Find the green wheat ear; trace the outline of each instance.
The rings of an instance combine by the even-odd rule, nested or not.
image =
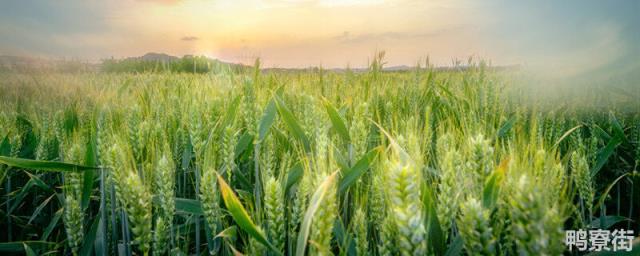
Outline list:
[[[593,210],[593,204],[595,192],[591,176],[588,165],[587,160],[583,155],[577,152],[573,152],[571,156],[572,176],[577,188],[578,194],[586,209],[584,217],[584,221],[588,223],[590,222],[590,218]]]
[[[493,159],[494,148],[490,145],[490,140],[484,138],[484,135],[479,134],[469,139],[468,148],[468,161],[466,166],[469,171],[465,173],[473,176],[476,191],[480,191],[484,183],[486,177],[488,177],[491,172],[494,168]]]
[[[334,223],[338,213],[336,193],[337,189],[335,182],[332,182],[328,188],[323,198],[321,207],[319,207],[315,213],[311,226],[310,243],[310,253],[316,255],[332,255],[331,250],[331,241],[333,237],[333,231]],[[316,184],[321,184],[331,176],[327,175],[318,175],[316,178]]]
[[[149,252],[152,239],[152,234],[151,230],[152,222],[151,195],[141,181],[137,174],[130,171],[128,176],[125,179],[122,188],[123,195],[128,195],[123,198],[125,209],[132,227],[131,230],[134,236],[134,243],[138,245],[139,250],[146,256]]]
[[[169,245],[170,235],[169,236],[170,230],[170,225],[166,223],[163,218],[156,218],[155,228],[154,232],[153,241],[154,242],[153,253],[155,255],[163,255],[167,252],[170,247]]]
[[[545,200],[544,195],[540,193],[541,189],[540,185],[533,182],[524,174],[518,181],[511,197],[510,204],[512,220],[511,233],[515,242],[517,252],[521,255],[560,255],[564,249],[562,225],[563,220],[555,203],[551,204]]]
[[[440,169],[440,181],[437,186],[438,190],[439,202],[436,208],[436,212],[442,228],[445,233],[445,238],[447,237],[450,230],[457,215],[459,206],[459,201],[463,191],[460,184],[463,184],[463,180],[461,172],[463,167],[462,156],[455,148],[450,148],[441,154],[445,156],[441,158]]]
[[[281,184],[274,177],[269,177],[265,184],[265,211],[269,237],[276,248],[280,250],[284,250],[285,238],[285,212],[283,207],[284,205],[284,195]]]
[[[376,172],[372,179],[373,180],[369,190],[370,191],[368,200],[369,210],[369,218],[371,223],[375,228],[376,230],[380,230],[384,219],[386,215],[387,207],[386,203],[385,186],[383,174],[379,172]]]
[[[290,208],[291,216],[289,224],[289,230],[292,235],[289,236],[293,243],[298,234],[298,228],[302,222],[304,217],[305,212],[307,208],[309,197],[313,191],[311,185],[311,175],[309,172],[305,172],[302,177],[295,192],[295,197],[292,203]]]
[[[352,232],[355,236],[357,255],[369,255],[369,245],[367,227],[367,220],[364,211],[359,207],[355,212],[352,221]]]
[[[71,248],[74,255],[78,254],[84,235],[83,222],[84,224],[84,212],[81,207],[81,202],[79,198],[82,198],[82,190],[84,173],[78,172],[70,172],[64,174],[65,184],[64,194],[65,194],[64,222],[67,233],[69,247]],[[75,135],[68,151],[64,152],[66,162],[79,164],[84,163],[84,159],[81,158],[84,156],[84,150],[80,143],[80,139],[78,134]]]
[[[490,211],[484,208],[479,200],[474,198],[470,198],[461,205],[461,214],[458,220],[457,226],[464,241],[464,249],[471,255],[496,255],[496,240],[493,235],[493,229],[490,222]]]
[[[349,132],[350,137],[353,142],[354,154],[357,158],[363,155],[367,149],[369,129],[368,124],[371,122],[367,121],[372,117],[369,111],[369,105],[365,102],[355,107],[353,117],[350,125]]]
[[[380,226],[379,236],[380,238],[380,242],[378,246],[378,251],[379,255],[385,255],[383,256],[392,255],[396,255],[397,243],[397,230],[395,225],[394,216],[387,215],[383,220]]]
[[[389,206],[391,210],[390,214],[394,217],[397,232],[398,248],[401,255],[423,255],[426,251],[426,239],[425,241],[426,231],[424,225],[423,213],[421,204],[420,179],[419,171],[409,163],[405,162],[390,162],[389,167]]]
[[[64,216],[63,220],[64,220],[65,227],[67,234],[68,244],[72,251],[73,255],[78,255],[79,250],[83,240],[84,235],[83,230],[83,225],[84,215],[81,209],[80,205],[80,201],[74,198],[72,194],[66,196],[65,201]]]
[[[217,173],[215,169],[207,168],[203,172],[200,184],[200,199],[204,213],[205,218],[209,227],[213,231],[217,231],[217,224],[220,219],[220,206],[218,189],[217,182]]]
[[[156,172],[154,172],[155,176],[155,185],[159,203],[157,209],[160,214],[156,217],[156,227],[154,233],[154,254],[160,255],[167,251],[170,247],[169,245],[171,234],[171,226],[173,222],[173,217],[175,213],[175,195],[174,191],[175,181],[174,166],[171,157],[166,154],[158,161]]]
[[[230,183],[232,179],[232,173],[236,166],[235,159],[235,146],[236,132],[232,126],[229,126],[224,129],[223,141],[222,146],[222,157],[224,165],[224,168]]]

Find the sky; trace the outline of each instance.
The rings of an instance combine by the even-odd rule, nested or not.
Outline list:
[[[640,1],[600,1],[592,0],[542,1],[400,0],[137,0],[83,1],[5,0],[0,3],[0,55],[19,55],[52,58],[74,58],[96,61],[105,58],[139,56],[149,52],[160,52],[180,56],[187,54],[203,55],[231,62],[252,63],[258,56],[266,67],[364,67],[376,51],[385,51],[388,65],[414,65],[428,56],[433,64],[441,66],[450,65],[457,59],[465,61],[470,57],[486,59],[494,65],[524,65],[573,74],[610,69],[637,69],[640,56]]]

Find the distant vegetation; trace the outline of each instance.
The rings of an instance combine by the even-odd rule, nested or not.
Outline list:
[[[162,53],[148,53],[142,56],[136,57],[103,59],[98,62],[76,59],[57,59],[20,56],[0,56],[0,72],[19,73],[85,73],[89,72],[94,73],[98,72],[113,73],[194,73],[199,74],[229,72],[237,74],[245,71],[252,72],[254,67],[242,64],[227,62],[203,56],[186,55],[182,57],[177,57]],[[303,73],[308,72],[365,73],[370,71],[369,67],[326,68],[315,66],[310,66],[303,68],[269,67],[259,69],[264,73]],[[429,65],[428,69],[434,71],[464,72],[473,67],[462,63],[453,63],[453,66],[443,66],[437,67]],[[379,72],[413,72],[417,69],[427,69],[427,66],[415,66],[399,65],[381,67]],[[520,66],[487,66],[486,68],[496,71],[503,70],[518,70]]]
[[[79,60],[77,59],[49,59],[18,56],[0,56],[0,73],[6,72],[17,73],[32,73],[46,71],[44,72],[63,73],[79,73],[92,72],[98,70],[98,64]]]
[[[103,60],[101,70],[106,72],[129,73],[162,72],[187,73],[206,73],[214,71],[218,71],[222,69],[236,71],[240,71],[246,67],[244,65],[228,63],[202,56],[198,56],[186,55],[180,58],[163,54],[149,53],[141,57],[121,59],[111,59]]]

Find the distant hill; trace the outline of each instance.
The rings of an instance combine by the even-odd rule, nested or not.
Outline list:
[[[163,61],[167,62],[179,60],[181,58],[162,53],[158,53],[150,52],[151,53],[146,53],[145,55],[138,57],[131,57],[127,59],[134,59],[146,61]]]

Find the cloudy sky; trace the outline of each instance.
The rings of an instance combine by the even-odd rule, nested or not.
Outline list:
[[[386,50],[389,65],[412,65],[428,56],[437,65],[448,65],[455,59],[466,59],[471,56],[489,59],[496,65],[524,64],[579,68],[580,72],[607,67],[625,67],[637,62],[633,60],[640,54],[640,1],[527,1],[413,0],[151,0],[79,1],[5,0],[0,3],[0,55],[24,55],[46,57],[69,57],[93,60],[112,57],[138,56],[148,52],[162,52],[175,55],[198,54],[235,62],[251,63],[256,56],[262,58],[267,67],[301,67],[321,65],[327,67],[364,66],[376,50]]]

